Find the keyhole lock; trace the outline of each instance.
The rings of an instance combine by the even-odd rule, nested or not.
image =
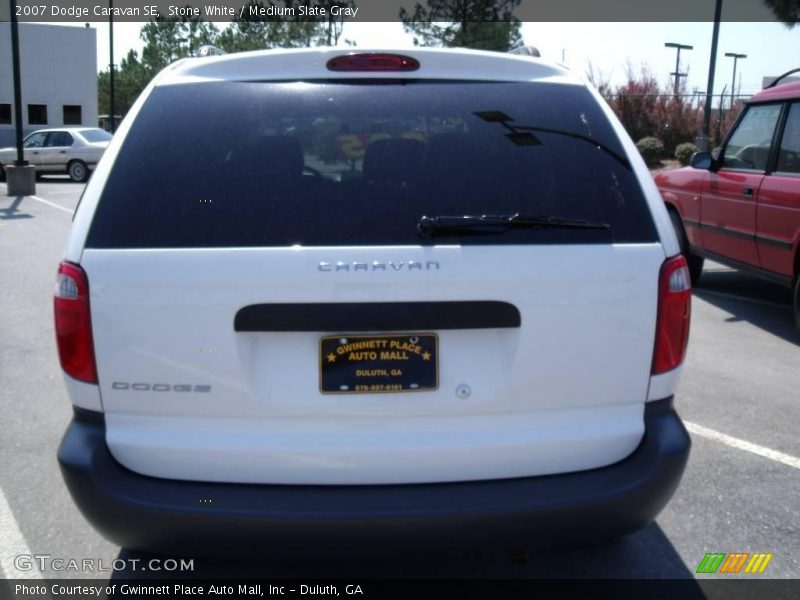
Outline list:
[[[463,399],[468,398],[471,394],[471,389],[469,385],[465,384],[460,384],[456,389],[456,393],[457,397]]]

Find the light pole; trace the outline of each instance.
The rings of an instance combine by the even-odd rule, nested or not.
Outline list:
[[[687,73],[680,73],[680,54],[682,49],[687,50],[692,50],[694,46],[670,42],[665,43],[665,47],[677,49],[676,56],[676,63],[675,72],[671,74],[675,76],[674,94],[678,97],[679,89],[679,85],[680,77],[685,77]]]
[[[735,93],[736,74],[737,62],[739,59],[743,59],[747,58],[747,54],[742,54],[729,52],[725,52],[725,56],[734,58],[733,69],[733,76],[731,92],[731,110],[735,109],[734,108],[734,104],[736,96]]]
[[[7,187],[6,192],[8,196],[22,196],[35,194],[35,167],[28,164],[24,157],[23,144],[21,73],[19,42],[19,30],[16,9],[16,0],[9,0],[10,20],[13,82],[14,90],[14,107],[16,158],[13,165],[7,164],[4,168],[7,180]]]
[[[711,103],[712,105],[717,52],[722,6],[722,0],[716,0],[715,4],[714,23],[713,27],[708,79],[706,93],[706,101],[704,111],[704,116],[703,135],[698,137],[697,142],[698,149],[702,152],[706,152],[710,150],[710,133]]]
[[[15,0],[10,0],[11,31],[12,53],[12,62],[14,93],[15,117],[15,142],[17,153],[17,157],[15,162],[15,166],[27,166],[27,161],[24,160],[22,141],[23,136],[22,119],[21,92],[20,58],[19,47],[18,19],[16,13],[16,4]]]
[[[705,91],[701,91],[697,88],[695,88],[693,94],[693,101],[697,103],[698,107],[699,107],[701,99],[705,96]]]
[[[109,0],[109,85],[109,100],[110,122],[111,134],[115,133],[116,128],[115,115],[115,76],[114,53],[113,28],[113,0]]]

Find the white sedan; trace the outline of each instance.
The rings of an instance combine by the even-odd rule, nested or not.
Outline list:
[[[112,136],[107,132],[98,128],[74,127],[76,128],[43,129],[32,133],[23,140],[23,151],[25,160],[36,169],[37,173],[68,174],[73,181],[81,182],[86,180],[104,152]],[[16,147],[0,148],[0,179],[5,180],[4,165],[13,165],[17,155]]]

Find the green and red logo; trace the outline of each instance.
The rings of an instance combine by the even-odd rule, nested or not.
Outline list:
[[[697,568],[695,573],[712,574],[718,573],[723,574],[737,574],[742,573],[759,574],[764,572],[767,566],[773,557],[773,553],[755,553],[741,552],[739,553],[706,553]]]

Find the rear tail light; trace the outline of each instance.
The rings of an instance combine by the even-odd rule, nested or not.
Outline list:
[[[63,370],[74,379],[96,384],[97,380],[90,315],[88,279],[85,272],[80,266],[63,261],[59,266],[54,297],[55,326],[57,343],[60,360]]]
[[[405,55],[381,53],[353,53],[346,55],[334,57],[327,62],[327,69],[334,71],[364,71],[368,72],[397,71],[405,72],[418,70],[421,64],[415,59]]]
[[[659,374],[674,369],[683,362],[686,351],[690,326],[691,284],[688,266],[683,255],[667,260],[662,266],[659,278],[659,293],[657,323],[652,369],[652,374]]]

